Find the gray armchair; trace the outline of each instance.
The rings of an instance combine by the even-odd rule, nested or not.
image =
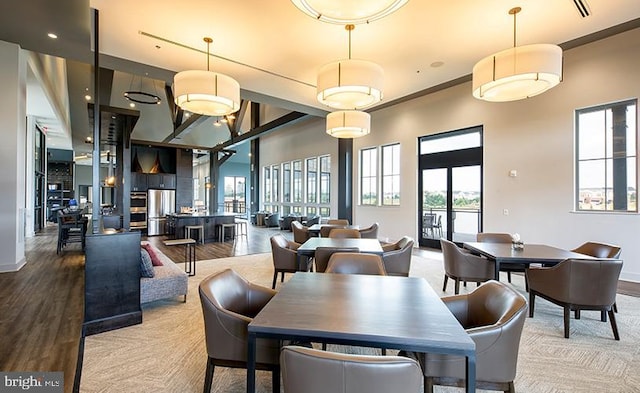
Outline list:
[[[349,220],[345,219],[328,219],[327,222],[327,224],[332,225],[341,225],[343,226],[350,225],[350,224]]]
[[[583,254],[598,258],[611,258],[616,259],[620,257],[621,251],[621,247],[609,244],[597,242],[587,242],[572,250],[574,252]],[[606,322],[606,312],[602,310],[602,315],[601,320]],[[614,312],[618,312],[617,307],[617,303],[613,303],[613,308]],[[579,311],[577,311],[576,317],[579,318]]]
[[[491,280],[468,294],[445,297],[442,300],[458,320],[476,344],[476,379],[478,389],[497,390],[515,393],[514,381],[516,373],[520,339],[526,315],[527,301],[523,296],[505,284]],[[432,354],[409,354],[419,359],[424,375],[424,393],[432,393],[434,385],[460,386],[465,380],[465,359],[459,356]]]
[[[419,391],[421,384],[421,371],[417,362],[411,359],[395,356],[371,356],[336,353],[294,346],[284,346],[281,354],[282,376],[285,393],[386,393],[415,392]]]
[[[384,251],[382,257],[384,265],[387,275],[404,276],[409,276],[414,240],[411,237],[405,236],[395,243],[383,247]]]
[[[349,252],[358,253],[360,249],[353,247],[354,248],[344,247],[316,247],[314,258],[315,262],[315,271],[319,273],[325,273],[330,258],[334,253],[341,252]]]
[[[215,366],[238,368],[247,368],[248,334],[247,327],[254,317],[276,293],[271,289],[252,284],[229,268],[221,272],[205,278],[199,285],[199,292],[204,318],[205,338],[208,358],[203,391],[207,393],[211,391]],[[263,370],[268,370],[272,372],[272,384],[274,393],[280,393],[279,340],[258,339],[256,347],[256,369]]]
[[[265,226],[268,227],[279,227],[279,220],[280,218],[279,213],[272,213],[266,217],[265,220]]]
[[[294,273],[298,271],[297,248],[301,245],[295,242],[287,240],[282,234],[276,234],[270,238],[270,240],[272,251],[272,256],[274,267],[274,271],[272,289],[275,289],[278,273],[281,273],[281,282],[284,282],[284,273]],[[306,269],[308,272],[311,261],[307,261]]]
[[[480,283],[494,278],[495,262],[482,257],[466,253],[459,249],[457,245],[452,242],[442,238],[440,240],[443,255],[445,275],[444,278],[443,291],[446,291],[448,278],[452,278],[455,282],[455,294],[459,294],[459,285],[460,281]]]
[[[329,233],[328,237],[331,238],[345,239],[346,238],[361,238],[361,234],[360,234],[359,230],[355,229],[343,228],[333,228]]]
[[[373,224],[370,227],[362,229],[359,230],[361,237],[362,238],[366,238],[377,239],[378,229],[379,229],[379,225],[377,222]]]
[[[539,296],[564,308],[564,337],[569,339],[570,321],[570,311],[575,311],[578,319],[580,310],[595,310],[608,312],[615,340],[619,340],[619,335],[613,309],[615,302],[618,280],[623,264],[622,260],[607,259],[593,260],[567,259],[552,267],[529,268],[526,273],[529,284],[530,304],[529,316],[533,318],[535,305],[535,297]]]

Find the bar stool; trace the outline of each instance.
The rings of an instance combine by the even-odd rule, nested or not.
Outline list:
[[[219,225],[219,236],[220,242],[225,242],[224,237],[226,233],[226,229],[229,228],[232,230],[232,237],[235,238],[235,229],[236,225],[235,222],[233,223],[223,223]]]
[[[198,232],[199,238],[199,242],[204,245],[204,226],[202,225],[188,225],[184,227],[185,234],[185,238],[191,238],[191,231],[193,231],[197,230]]]
[[[234,237],[243,236],[247,236],[247,232],[248,222],[246,219],[242,219],[236,218],[235,221],[235,229]]]

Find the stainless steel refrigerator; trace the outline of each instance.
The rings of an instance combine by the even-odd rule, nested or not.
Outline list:
[[[162,235],[166,233],[166,215],[170,214],[175,212],[175,190],[148,190],[147,201],[147,230],[149,236]]]

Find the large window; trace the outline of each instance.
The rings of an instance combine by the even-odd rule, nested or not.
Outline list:
[[[302,203],[302,187],[303,183],[302,182],[302,162],[299,160],[293,162],[293,203]]]
[[[637,212],[637,100],[631,100],[623,102],[576,110],[576,200],[576,209],[580,211],[612,211]]]
[[[330,204],[330,169],[331,165],[330,160],[330,156],[319,156],[320,166],[320,199],[319,204]]]
[[[307,197],[306,202],[310,204],[315,204],[317,201],[317,159],[314,157],[306,160],[307,188]]]
[[[377,172],[378,168],[377,157],[377,148],[370,148],[361,150],[361,157],[360,161],[361,165],[360,171],[361,175],[361,196],[360,201],[362,205],[377,205],[378,200],[377,197]]]
[[[273,165],[275,166],[272,166],[271,174],[272,178],[272,193],[271,198],[272,202],[277,203],[279,200],[279,185],[280,181],[279,174],[279,166],[277,165]]]
[[[291,202],[291,162],[287,162],[282,164],[283,177],[282,186],[283,198],[283,202],[287,203]]]
[[[266,203],[270,203],[271,201],[271,172],[270,167],[264,167],[264,202]]]
[[[400,146],[397,142],[396,144],[386,145],[381,147],[382,153],[382,205],[400,205]]]

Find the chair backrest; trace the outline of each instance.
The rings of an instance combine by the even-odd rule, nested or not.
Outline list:
[[[315,224],[319,224],[320,220],[320,216],[318,215],[314,215],[312,216],[308,216],[306,222],[306,226],[310,226]]]
[[[410,267],[412,255],[412,250],[414,241],[410,236],[405,236],[393,245],[395,249],[384,252],[382,258],[387,275],[408,276],[410,271]]]
[[[443,255],[444,269],[447,276],[456,277],[460,279],[468,279],[468,281],[484,281],[494,277],[495,262],[478,256],[466,253],[459,249],[456,244],[448,240],[441,238],[440,241]]]
[[[274,267],[281,269],[295,269],[297,265],[297,251],[292,247],[292,243],[281,234],[275,234],[270,239],[272,252],[272,256]]]
[[[360,253],[334,253],[330,258],[325,273],[349,274],[382,275],[386,275],[382,259],[380,256],[374,254]]]
[[[275,294],[276,292],[270,289],[252,284],[231,269],[228,269],[205,278],[199,285],[199,292],[204,319],[205,337],[208,356],[217,359],[236,361],[246,361],[247,351],[247,326],[253,318]],[[268,345],[262,342],[258,351],[258,362],[263,363],[277,364],[279,347],[272,343]]]
[[[363,238],[368,238],[377,239],[379,225],[377,222],[373,224],[370,227],[362,229],[359,230],[362,239]]]
[[[297,221],[292,221],[291,224],[291,228],[293,233],[294,241],[301,244],[305,242],[309,239],[310,235],[307,227],[306,227],[299,222]]]
[[[319,234],[320,234],[320,237],[329,237],[329,235],[332,230],[337,228],[337,226],[331,225],[324,225],[322,226],[321,226]]]
[[[476,238],[477,242],[492,243],[512,243],[512,236],[507,233],[489,233],[485,232],[483,233],[477,233]]]
[[[421,390],[422,382],[422,374],[419,364],[413,359],[395,356],[374,356],[346,354],[293,346],[285,346],[281,352],[280,359],[284,390],[288,393],[378,393],[401,392],[417,392]]]
[[[328,219],[327,222],[327,224],[334,225],[350,225],[349,220],[345,219]]]
[[[598,258],[619,258],[621,251],[621,247],[609,244],[596,242],[587,242],[571,251],[583,254]]]
[[[329,233],[329,238],[336,238],[340,239],[349,238],[361,238],[361,234],[360,234],[359,230],[355,229],[341,228],[333,228]]]
[[[573,259],[568,259],[558,264],[553,268],[559,275],[558,279],[562,281],[568,291],[567,303],[595,306],[609,306],[615,303],[617,287],[619,278],[623,264],[622,260],[610,259],[591,260]]]
[[[322,273],[325,272],[330,258],[334,253],[341,252],[351,252],[358,253],[360,249],[353,247],[354,248],[344,247],[317,247],[315,251],[314,258],[315,262],[316,272]]]

